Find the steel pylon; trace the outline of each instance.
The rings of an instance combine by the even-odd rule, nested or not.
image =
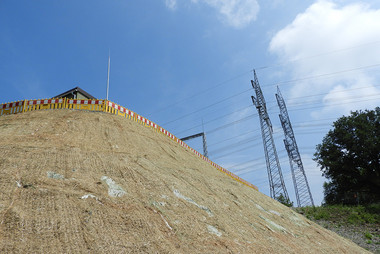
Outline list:
[[[256,107],[259,115],[262,134],[268,176],[270,189],[271,198],[278,200],[282,198],[286,201],[290,201],[285,185],[276,149],[275,144],[273,138],[273,132],[272,125],[266,108],[266,104],[255,70],[254,73],[254,80],[251,80],[252,87],[255,89],[256,97],[252,96],[252,102]]]
[[[277,87],[277,92],[276,97],[278,105],[280,109],[279,117],[281,122],[285,137],[284,142],[288,155],[291,169],[297,202],[298,207],[305,206],[314,206],[314,203],[305,172],[294,134],[288,113],[285,102],[280,92],[279,87]]]

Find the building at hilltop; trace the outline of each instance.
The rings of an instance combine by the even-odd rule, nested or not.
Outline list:
[[[55,96],[52,98],[60,98],[77,99],[96,99],[96,98],[79,87],[75,87],[75,88],[69,90],[65,92]]]

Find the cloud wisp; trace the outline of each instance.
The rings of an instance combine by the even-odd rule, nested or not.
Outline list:
[[[175,0],[165,0],[165,4],[168,9],[173,10],[173,11],[177,9],[177,1]]]
[[[218,11],[220,15],[220,19],[226,24],[235,28],[242,28],[246,26],[250,23],[255,20],[259,11],[259,3],[255,0],[192,0],[192,2],[202,2],[214,8]]]
[[[220,20],[227,25],[238,29],[245,27],[253,21],[255,21],[260,8],[257,0],[191,0],[191,3],[196,4],[204,4],[214,9],[218,12]],[[166,7],[172,10],[177,10],[177,0],[165,0]]]

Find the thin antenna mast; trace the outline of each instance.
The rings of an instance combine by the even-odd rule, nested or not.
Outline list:
[[[109,93],[109,84],[110,68],[110,50],[109,52],[108,66],[107,79],[107,85],[106,98],[108,101]]]

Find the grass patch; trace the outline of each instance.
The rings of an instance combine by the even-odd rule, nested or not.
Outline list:
[[[373,236],[371,233],[367,232],[364,233],[365,238],[369,239],[367,240],[372,240]]]
[[[380,224],[380,204],[372,204],[368,206],[349,206],[337,205],[314,207],[306,207],[296,208],[296,211],[302,214],[306,217],[313,220],[327,220],[337,222],[342,225],[347,224],[359,225],[364,224]]]

